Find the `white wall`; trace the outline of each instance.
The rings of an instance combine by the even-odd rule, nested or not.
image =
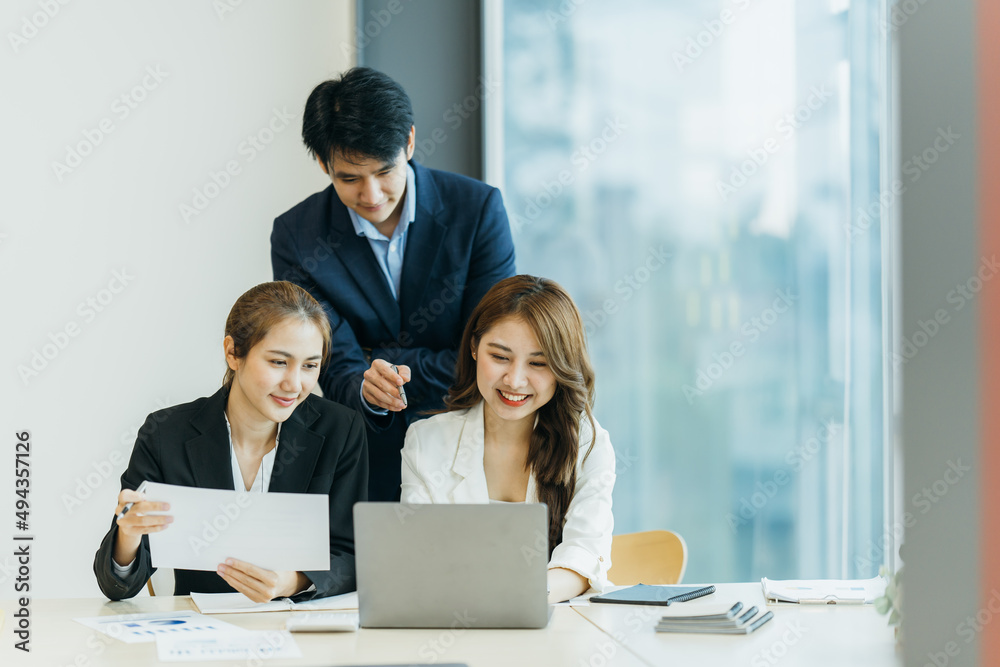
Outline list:
[[[2,143],[0,214],[0,350],[0,452],[0,598],[14,598],[11,537],[15,532],[13,477],[15,431],[31,430],[32,593],[37,597],[100,596],[92,571],[93,555],[109,524],[120,482],[139,425],[150,411],[214,393],[224,372],[221,343],[225,318],[237,295],[270,277],[269,236],[273,218],[328,183],[300,141],[302,108],[312,87],[353,64],[353,1],[193,0],[70,2],[19,0],[4,2],[0,51]],[[200,213],[185,221],[179,206],[193,206],[193,189],[205,189],[230,160],[239,169]],[[67,163],[67,148],[81,143],[82,160]],[[22,376],[36,352],[51,359],[36,359],[37,375]],[[247,139],[259,134],[262,143],[259,151]],[[119,98],[132,95],[133,109]],[[105,300],[92,309],[86,299]]]

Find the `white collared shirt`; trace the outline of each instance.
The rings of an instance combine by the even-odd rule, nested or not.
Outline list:
[[[348,208],[348,213],[356,234],[366,238],[394,298],[398,301],[401,288],[402,271],[408,231],[411,224],[415,222],[416,198],[415,172],[408,162],[406,168],[406,184],[400,220],[390,237],[386,237],[377,230],[372,223],[362,218],[352,209]],[[365,380],[363,378],[360,391],[362,405],[369,413],[382,416],[387,415],[388,410],[372,406],[364,397],[363,389]]]
[[[264,493],[268,491],[270,479],[274,464],[275,456],[280,440],[281,422],[278,422],[274,448],[265,454],[262,460],[250,489],[246,489],[232,439],[231,426],[227,416],[224,412],[229,439],[234,489],[239,493]]]
[[[483,418],[484,402],[480,401],[474,408],[443,413],[412,423],[407,431],[401,457],[401,503],[491,503],[484,468],[485,430]],[[552,552],[548,567],[570,569],[586,578],[593,589],[603,592],[610,584],[606,576],[611,564],[610,554],[613,528],[612,495],[615,479],[616,458],[607,431],[595,422],[596,438],[587,418],[580,416],[580,451],[578,456],[576,485],[565,518],[562,541]],[[525,501],[529,503],[538,502],[536,478],[531,471]]]
[[[378,264],[386,280],[393,297],[398,301],[401,287],[402,268],[409,226],[415,221],[416,197],[415,173],[411,165],[406,164],[406,185],[399,223],[395,227],[391,237],[387,237],[377,230],[373,224],[358,215],[355,210],[348,208],[348,213],[356,234],[367,239]]]

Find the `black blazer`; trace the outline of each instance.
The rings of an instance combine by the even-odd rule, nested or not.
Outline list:
[[[399,298],[395,300],[366,238],[356,235],[347,208],[339,199],[332,185],[304,200],[275,220],[271,237],[271,256],[274,279],[291,281],[308,290],[327,311],[332,329],[331,361],[324,368],[319,382],[327,398],[359,410],[368,424],[369,494],[372,500],[398,501],[400,490],[401,450],[407,426],[430,410],[443,409],[443,398],[453,381],[457,349],[470,314],[486,292],[498,281],[515,274],[515,253],[507,216],[499,190],[478,181],[413,163],[417,195],[415,220],[408,230]],[[376,418],[363,406],[360,391],[363,373],[377,357],[412,369],[412,381],[405,386],[409,406],[402,412]]]
[[[295,599],[333,595],[356,589],[353,526],[353,503],[367,500],[368,465],[364,421],[356,411],[311,394],[282,425],[268,491],[298,493],[321,493],[329,496],[331,569],[304,573],[316,587],[316,592]],[[128,467],[121,477],[122,489],[136,489],[144,480],[184,486],[234,490],[229,439],[224,413],[229,390],[224,387],[212,396],[152,413],[139,431]],[[112,556],[117,535],[116,518],[112,518],[111,526],[95,556],[94,569],[101,590],[113,601],[131,597],[138,593],[153,573],[148,536],[143,536],[134,569],[122,580],[113,569]],[[215,571],[175,570],[175,595],[187,595],[193,592],[235,592]]]

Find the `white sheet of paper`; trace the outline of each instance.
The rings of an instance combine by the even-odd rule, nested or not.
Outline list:
[[[293,637],[286,631],[248,631],[240,634],[220,634],[216,636],[197,639],[174,636],[162,636],[157,639],[157,653],[160,661],[177,662],[187,662],[217,660],[243,660],[255,662],[281,658],[301,658],[302,654]]]
[[[241,593],[204,593],[192,592],[191,598],[202,614],[212,614],[281,611],[314,611],[318,610],[327,611],[358,610],[357,592],[353,592],[295,603],[288,599],[281,599],[257,604]]]
[[[146,499],[170,503],[168,512],[174,519],[167,529],[148,535],[153,567],[213,571],[227,558],[235,558],[269,570],[322,571],[330,568],[328,497],[318,494],[264,493],[242,494],[232,491],[149,483],[145,491]]]
[[[765,577],[761,581],[766,601],[770,601],[799,603],[803,602],[840,603],[870,603],[883,594],[886,586],[886,580],[880,577],[864,580],[772,580]]]
[[[126,643],[147,643],[155,641],[158,636],[176,636],[188,639],[211,637],[220,633],[231,634],[249,632],[242,628],[220,620],[201,615],[193,611],[182,611],[136,614],[114,615],[73,619],[81,624]]]

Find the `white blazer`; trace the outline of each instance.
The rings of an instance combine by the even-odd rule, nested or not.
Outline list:
[[[490,502],[484,467],[484,402],[480,401],[475,407],[436,415],[411,424],[406,434],[402,455],[401,503],[473,504]],[[589,421],[583,416],[580,428],[580,449],[576,472],[576,486],[566,515],[562,541],[553,551],[548,567],[569,569],[588,579],[592,588],[600,592],[608,587],[607,572],[611,565],[610,555],[613,529],[612,492],[615,480],[615,456],[607,431],[597,424],[597,434],[593,449],[587,456],[592,433]],[[535,476],[530,474],[526,502],[538,502]]]

